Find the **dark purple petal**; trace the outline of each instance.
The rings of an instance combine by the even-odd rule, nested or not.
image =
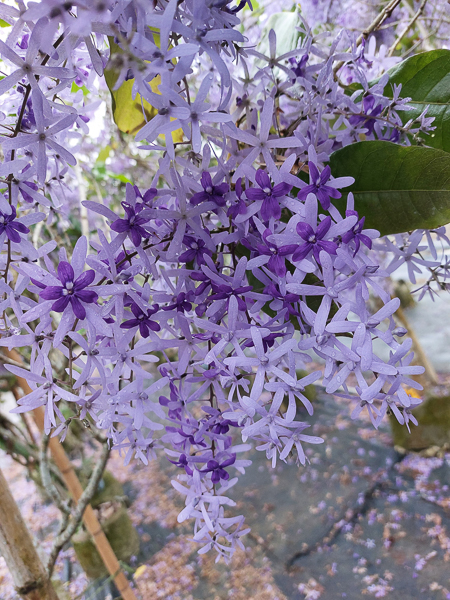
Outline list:
[[[273,188],[272,193],[273,196],[278,197],[284,196],[290,192],[293,186],[292,186],[287,183],[283,182],[278,184]]]
[[[295,262],[302,260],[306,257],[314,246],[313,244],[309,243],[305,243],[305,244],[299,247],[298,248],[294,253],[292,257],[292,261]]]
[[[143,199],[144,203],[147,203],[151,201],[157,194],[157,189],[155,188],[149,188],[144,194]]]
[[[371,238],[370,238],[364,234],[359,234],[358,237],[359,240],[363,243],[370,249],[372,248],[372,242]]]
[[[25,201],[31,203],[34,201],[31,195],[27,193],[26,189],[24,189],[24,186],[28,187],[37,192],[38,188],[38,187],[35,183],[31,182],[24,181],[20,187],[19,185],[19,188]]]
[[[19,243],[21,242],[21,238],[18,232],[9,224],[5,227],[6,234],[9,239],[9,240],[15,243]]]
[[[235,191],[238,198],[241,199],[242,194],[243,192],[242,181],[242,177],[239,177],[236,182],[235,187]]]
[[[322,186],[321,186],[320,190],[324,192],[330,197],[336,199],[340,198],[343,195],[338,190],[334,188],[329,186],[324,185]]]
[[[179,262],[181,262],[186,263],[194,260],[196,256],[196,250],[192,249],[190,249],[182,253],[179,257]]]
[[[245,301],[240,297],[237,297],[238,307],[238,308],[240,311],[244,311],[247,310],[247,306]]]
[[[127,232],[130,228],[130,224],[129,224],[128,220],[123,219],[119,219],[115,221],[110,225],[111,229],[116,232],[119,233]]]
[[[326,216],[321,223],[318,226],[316,232],[316,236],[318,239],[322,239],[326,234],[330,228],[332,223],[331,218],[330,216]]]
[[[293,244],[289,245],[287,245],[278,249],[278,254],[282,256],[286,256],[293,253],[296,250],[297,246]]]
[[[329,254],[331,254],[335,255],[338,247],[339,246],[335,243],[330,241],[326,241],[322,240],[317,243],[317,247],[318,246]]]
[[[127,219],[125,219],[129,222],[132,217],[135,217],[136,214],[134,208],[129,205],[128,204],[123,202],[122,205],[123,206],[127,216]]]
[[[39,296],[45,300],[50,300],[57,299],[61,297],[62,297],[62,293],[64,288],[59,286],[47,286],[46,288],[39,293]]]
[[[354,232],[351,230],[347,232],[342,236],[342,240],[344,244],[348,244],[355,236]]]
[[[32,278],[30,278],[32,283],[38,287],[42,289],[44,289],[50,286],[47,286],[41,282],[38,281]]]
[[[268,268],[279,277],[284,277],[286,273],[286,269],[285,262],[284,258],[277,255],[272,255],[267,264]]]
[[[309,172],[310,176],[310,180],[314,185],[319,179],[319,172],[315,164],[311,162],[308,162]]]
[[[215,201],[218,206],[222,207],[226,205],[226,200],[222,195],[218,194],[211,194],[210,196],[210,200]]]
[[[246,197],[251,200],[264,200],[267,196],[267,195],[262,189],[254,188],[250,188],[246,190]]]
[[[131,240],[135,247],[141,246],[140,245],[142,240],[142,236],[139,232],[137,227],[133,227],[130,231],[129,233]]]
[[[363,102],[364,112],[367,113],[372,110],[375,103],[375,99],[373,95],[369,94],[363,100]]]
[[[69,303],[70,297],[67,295],[61,297],[52,305],[51,309],[56,312],[63,312]]]
[[[257,246],[257,250],[259,254],[268,256],[272,256],[272,251],[267,246],[262,244],[258,244]]]
[[[133,302],[130,307],[132,312],[137,319],[143,315],[143,311],[141,309],[137,304]]]
[[[64,285],[69,282],[73,282],[74,278],[74,272],[72,267],[69,263],[65,261],[61,261],[58,266],[58,277],[63,284]]]
[[[141,321],[139,319],[131,319],[124,322],[120,325],[121,328],[125,329],[129,329],[140,326]]]
[[[139,326],[139,330],[142,336],[142,337],[146,338],[149,337],[149,329],[147,325],[147,322],[140,322]]]
[[[236,455],[234,453],[232,456],[221,463],[221,468],[222,468],[233,465],[235,463],[236,459]]]
[[[205,191],[209,188],[213,189],[213,185],[210,173],[205,171],[202,173],[201,180],[201,184]]]
[[[267,188],[272,189],[272,187],[270,179],[268,175],[264,170],[258,169],[256,173],[255,178],[257,183],[262,189]]]
[[[81,300],[82,301],[87,303],[91,303],[95,302],[98,298],[98,294],[95,292],[91,290],[80,290],[75,293],[75,296]]]
[[[262,204],[260,213],[263,220],[266,221],[273,217],[276,219],[280,219],[281,215],[281,208],[279,204],[277,199],[269,195],[263,202]]]
[[[86,312],[85,308],[80,301],[76,296],[70,296],[70,300],[74,314],[78,319],[83,320],[86,318]]]
[[[221,468],[218,471],[220,478],[224,480],[228,480],[230,476],[228,472]]]
[[[160,326],[157,322],[150,320],[146,320],[145,322],[147,326],[155,332],[160,331],[161,327]]]
[[[327,165],[323,170],[320,176],[320,184],[323,185],[328,181],[331,175],[331,169],[329,165]]]
[[[304,222],[299,222],[296,227],[297,232],[303,240],[307,241],[313,236],[315,236],[314,230],[312,228],[308,223]]]
[[[203,191],[202,192],[198,192],[192,196],[190,200],[191,204],[196,205],[200,204],[202,202],[209,201],[210,197],[210,196],[207,192]]]
[[[329,209],[331,203],[329,197],[327,193],[323,191],[324,190],[320,188],[316,190],[316,195],[318,199],[324,210],[328,210],[328,207]]]
[[[92,270],[88,270],[80,275],[75,281],[74,284],[74,290],[78,291],[90,285],[93,281],[95,277],[95,272]]]
[[[316,191],[316,186],[312,184],[311,184],[304,187],[298,192],[297,197],[300,200],[305,201],[309,193],[315,193]]]
[[[214,186],[214,193],[217,194],[223,195],[227,193],[229,190],[229,185],[225,182],[222,183],[216,186]]]
[[[24,225],[23,223],[17,222],[12,222],[14,223],[10,223],[9,227],[11,227],[15,229],[21,233],[28,233],[30,232],[29,228]]]

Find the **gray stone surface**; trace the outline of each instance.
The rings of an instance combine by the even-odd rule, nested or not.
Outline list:
[[[249,539],[259,557],[260,552],[270,561],[273,577],[280,591],[290,600],[323,600],[375,598],[438,600],[450,598],[450,573],[448,567],[450,556],[450,481],[449,468],[445,459],[412,454],[398,455],[391,446],[387,431],[374,432],[368,427],[349,420],[347,411],[333,403],[333,399],[321,397],[316,404],[315,434],[326,437],[326,445],[316,447],[310,454],[311,465],[305,468],[294,465],[280,465],[272,471],[263,455],[252,453],[254,463],[233,494],[253,531]],[[222,593],[226,579],[223,574],[215,587],[205,580],[200,583],[193,597],[199,599],[230,597]]]
[[[237,509],[241,510],[256,539],[263,539],[267,554],[287,564],[298,553],[312,547],[335,528],[335,524],[342,520],[362,502],[367,491],[386,478],[388,468],[399,458],[394,449],[385,443],[385,435],[381,432],[369,439],[362,439],[358,430],[362,423],[351,423],[331,397],[321,396],[315,403],[315,414],[312,427],[304,432],[322,436],[326,443],[315,446],[304,444],[310,463],[304,467],[280,462],[274,470],[263,452],[253,452],[251,456],[253,463],[230,494],[238,503]]]

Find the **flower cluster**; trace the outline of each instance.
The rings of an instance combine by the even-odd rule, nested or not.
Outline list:
[[[348,394],[356,402],[355,417],[365,409],[376,428],[388,409],[407,426],[415,401],[404,388],[421,388],[411,377],[423,371],[412,364],[411,344],[393,318],[400,301],[390,297],[385,282],[388,275],[405,262],[412,276],[423,268],[449,270],[417,256],[425,231],[415,232],[408,241],[379,239],[378,231],[366,229],[349,193],[345,215],[333,204],[353,181],[350,177],[334,178],[327,163],[332,152],[363,137],[409,144],[412,136],[431,127],[425,113],[404,127],[397,112],[408,109],[407,99],[384,97],[385,77],[369,89],[361,54],[341,31],[330,45],[320,40],[298,16],[295,46],[279,53],[275,30],[268,32],[267,49],[248,48],[239,25],[251,14],[248,1],[143,3],[138,0],[77,1],[47,0],[18,9],[1,4],[0,17],[12,26],[0,49],[7,75],[0,81],[3,162],[0,166],[0,211],[2,346],[21,349],[28,368],[6,365],[13,374],[26,377],[34,391],[20,400],[16,413],[44,406],[46,431],[64,436],[72,418],[65,418],[59,405],[66,402],[75,415],[106,434],[111,444],[125,452],[125,462],[136,458],[146,463],[161,449],[181,473],[172,484],[187,500],[178,520],[192,519],[200,553],[212,549],[228,560],[246,531],[242,516],[227,517],[226,508],[234,505],[228,493],[250,462],[244,453],[254,444],[272,460],[307,462],[307,446],[324,440],[306,432],[313,409],[304,388],[321,378],[327,392]],[[127,92],[140,124],[127,126],[136,155],[147,173],[140,188],[129,181],[120,198],[82,197],[81,164],[89,174],[89,125],[98,118],[98,101],[87,104],[89,97],[105,98],[105,80],[114,99],[111,110],[118,123],[118,104]],[[360,87],[351,95],[334,74],[335,63],[344,60]],[[81,230],[73,249],[64,226],[74,214],[80,216]],[[314,356],[325,362],[325,369],[303,374]],[[389,359],[381,359],[372,343],[377,338],[389,349]],[[373,315],[367,304],[370,294],[379,298],[381,308]],[[61,356],[62,369],[49,359],[49,350]],[[391,262],[382,265],[380,255],[388,254]],[[72,190],[80,190],[81,204]]]

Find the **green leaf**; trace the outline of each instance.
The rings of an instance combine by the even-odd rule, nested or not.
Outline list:
[[[72,82],[71,91],[73,93],[75,93],[81,89],[83,93],[84,97],[85,96],[89,95],[89,91],[84,84],[82,87],[78,86],[75,82]]]
[[[430,134],[420,134],[427,145],[450,152],[450,50],[440,49],[414,55],[400,63],[389,71],[389,82],[384,91],[385,96],[392,97],[393,93],[392,84],[402,84],[401,97],[411,97],[412,101],[408,103],[414,108],[410,111],[398,111],[403,123],[419,116],[427,105],[430,105],[426,116],[434,116],[435,120],[433,124],[437,128]]]
[[[100,151],[96,160],[96,163],[105,163],[107,158],[108,158],[112,150],[112,146],[108,145],[101,150]]]
[[[355,183],[350,187],[343,190],[343,198],[337,201],[333,201],[341,212],[345,212],[346,198],[349,191],[353,192],[355,199],[355,208],[361,216],[366,216],[365,227],[378,229],[382,235],[398,233],[421,228],[431,229],[450,223],[450,154],[438,149],[414,146],[406,147],[383,141],[367,141],[350,145],[332,154],[330,161],[331,171],[334,177],[351,176],[355,178]]]
[[[11,24],[6,21],[2,19],[0,19],[0,27],[2,28],[11,27]]]

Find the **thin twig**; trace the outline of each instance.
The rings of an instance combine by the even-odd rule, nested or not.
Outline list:
[[[408,32],[414,25],[423,12],[425,7],[428,0],[422,0],[421,4],[416,12],[391,46],[388,52],[387,56],[392,57],[397,47],[401,42],[405,36]]]
[[[110,448],[105,444],[102,449],[100,457],[92,473],[88,483],[83,493],[78,502],[75,510],[72,516],[71,521],[64,531],[55,539],[50,554],[47,566],[49,577],[51,577],[58,555],[64,546],[71,538],[80,524],[85,511],[96,491],[103,474],[110,452]]]
[[[370,34],[377,30],[384,22],[388,18],[390,17],[394,9],[400,4],[401,0],[391,0],[386,6],[377,16],[372,22],[362,33],[357,39],[356,43],[356,47],[360,46],[363,40],[367,40]],[[335,75],[345,63],[345,61],[339,61],[333,69]]]
[[[44,432],[42,435],[40,453],[40,471],[41,481],[44,488],[63,515],[70,515],[70,509],[67,501],[64,501],[61,497],[59,492],[51,479],[47,452],[50,436]]]

